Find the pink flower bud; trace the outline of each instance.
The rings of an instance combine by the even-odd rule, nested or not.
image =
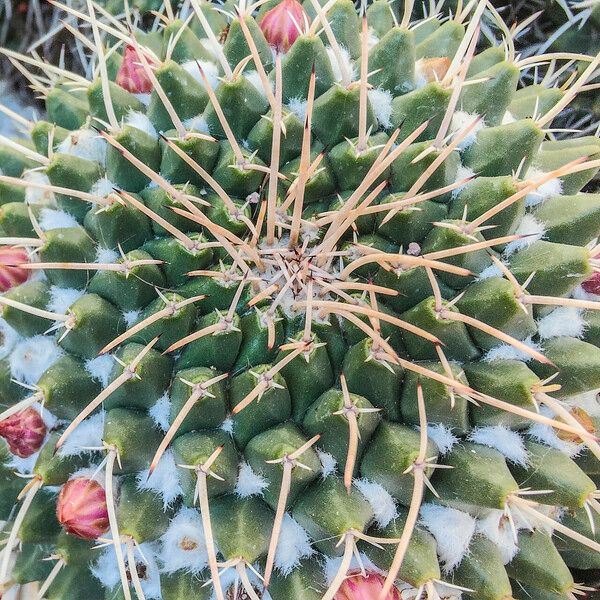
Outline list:
[[[85,539],[96,539],[105,533],[109,528],[109,524],[105,490],[96,480],[80,477],[69,480],[62,488],[58,497],[56,512],[58,520],[67,532]]]
[[[280,52],[287,52],[300,34],[300,28],[304,28],[305,22],[308,22],[308,17],[302,5],[296,0],[284,0],[265,13],[260,23],[260,27],[268,43]]]
[[[0,247],[0,292],[5,292],[12,288],[25,282],[29,277],[31,272],[16,265],[24,263],[30,263],[28,253],[23,249],[10,246]]]
[[[592,294],[600,295],[600,273],[595,273],[581,284],[585,291]]]
[[[116,83],[123,88],[133,94],[144,93],[150,93],[152,90],[152,83],[145,70],[137,51],[135,47],[128,44],[125,48],[123,61],[117,74]],[[152,65],[151,59],[147,58],[147,62]]]
[[[359,572],[348,576],[343,583],[334,597],[334,600],[373,600],[377,599],[384,585],[385,579],[383,575],[373,572],[368,572],[365,577]],[[385,600],[402,600],[399,591],[393,586],[389,593],[386,595]]]
[[[47,430],[44,422],[40,414],[36,409],[29,407],[22,411],[12,415],[4,420],[0,421],[0,436],[4,438],[7,442],[11,453],[22,458],[26,458],[36,453],[42,445],[46,435]]]

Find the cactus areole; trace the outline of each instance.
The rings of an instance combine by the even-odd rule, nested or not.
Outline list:
[[[599,66],[592,56],[571,76],[568,54],[520,57],[499,16],[485,1],[454,4],[430,15],[419,5],[374,0],[363,15],[350,0],[211,4],[197,0],[139,19],[128,12],[121,21],[90,0],[83,11],[65,5],[70,30],[81,25],[93,79],[7,50],[45,98],[47,115],[36,122],[18,121],[30,138],[0,139],[0,285],[0,434],[7,442],[0,455],[1,583],[8,587],[37,581],[46,600],[223,599],[308,600],[573,599],[588,591],[580,573],[600,568],[600,415],[595,395],[600,386],[600,316],[595,273],[599,270],[600,194],[582,191],[599,170],[600,144],[595,136],[555,138],[555,121]],[[537,67],[551,69],[543,82],[528,86]],[[484,32],[498,32],[500,47],[488,45]]]

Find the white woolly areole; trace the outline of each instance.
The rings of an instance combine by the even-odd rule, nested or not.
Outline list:
[[[308,534],[288,513],[284,513],[283,519],[275,556],[275,567],[285,576],[291,573],[299,564],[301,560],[310,556],[314,553]]]
[[[143,490],[150,490],[155,492],[160,495],[163,501],[163,505],[165,509],[173,503],[178,498],[184,494],[179,482],[178,470],[172,449],[167,449],[162,456],[151,476],[148,477],[149,469],[140,472],[137,477],[137,488]]]
[[[386,527],[397,515],[397,509],[395,501],[392,497],[380,484],[364,479],[356,479],[353,483],[369,503],[374,514],[374,520],[379,527]]]
[[[472,178],[476,173],[470,168],[460,163],[457,169],[456,176],[454,182],[456,183],[465,179]],[[468,184],[468,182],[452,190],[451,195],[454,200]]]
[[[573,307],[559,307],[538,321],[538,334],[542,339],[546,339],[559,336],[565,336],[578,338],[582,337],[587,325],[583,318],[581,310]]]
[[[322,478],[324,479],[331,475],[335,473],[337,469],[337,462],[334,457],[330,454],[319,449],[316,449],[318,456],[322,466],[321,473]]]
[[[102,165],[105,164],[106,158],[107,143],[94,129],[84,128],[69,133],[65,139],[57,148],[57,152],[68,154],[84,159],[96,162]]]
[[[539,423],[534,423],[528,428],[528,435],[536,441],[543,443],[553,448],[560,450],[569,456],[574,457],[578,455],[584,447],[584,444],[580,444],[559,438],[556,431],[553,427]],[[547,417],[556,418],[556,414],[546,405],[540,407],[540,414]]]
[[[5,465],[8,469],[24,475],[31,474],[39,456],[39,451],[29,456],[24,458],[11,454],[10,459]]]
[[[151,95],[150,93],[137,93],[133,95],[143,104],[143,105],[147,107],[150,103]]]
[[[385,129],[389,129],[391,126],[392,104],[392,96],[389,91],[379,88],[375,88],[368,90],[369,102],[374,112],[376,118],[379,125]]]
[[[149,410],[148,413],[154,422],[163,432],[167,432],[170,426],[169,418],[170,416],[171,401],[167,393],[164,393]]]
[[[209,127],[203,115],[199,114],[182,122],[187,131],[194,131],[206,134],[210,134]]]
[[[115,184],[107,178],[103,177],[95,182],[90,191],[90,193],[96,196],[103,197],[103,198],[109,195],[114,192]]]
[[[366,554],[361,553],[359,554],[360,560],[354,555],[348,569],[348,573],[362,571],[362,569],[381,574],[386,574],[370,560]],[[325,558],[324,571],[325,580],[329,585],[333,581],[341,565],[342,557],[332,557],[326,556]]]
[[[167,573],[172,573],[178,570],[183,570],[189,573],[198,574],[207,565],[208,559],[206,549],[204,532],[199,511],[192,508],[182,507],[171,521],[167,530],[160,539],[161,548],[162,572]]]
[[[507,344],[503,344],[493,348],[484,355],[483,360],[487,362],[490,362],[494,360],[519,360],[525,362],[532,360],[530,355]],[[531,337],[531,336],[521,341],[530,348],[537,351],[541,351],[542,349],[540,345],[534,342]]]
[[[210,61],[198,61],[212,89],[216,89],[219,83],[219,73],[217,65]],[[180,65],[203,87],[205,87],[197,62],[194,60],[190,60]]]
[[[67,439],[61,447],[59,451],[60,456],[77,456],[85,453],[94,452],[88,448],[101,448],[104,430],[105,412],[101,411],[83,420]]]
[[[160,545],[156,542],[151,543],[147,542],[134,547],[134,557],[136,564],[145,565],[145,577],[140,580],[142,589],[147,600],[158,600],[162,598],[158,563],[157,558],[160,554]],[[118,564],[116,560],[114,547],[110,545],[105,549],[91,567],[91,572],[102,584],[106,588],[111,590],[121,586]],[[126,565],[128,565],[126,547],[122,545],[123,553]]]
[[[502,121],[502,125],[508,124],[512,123],[516,121],[515,117],[508,111],[506,111],[503,117]]]
[[[529,461],[528,456],[523,440],[519,434],[503,426],[488,426],[484,427],[475,427],[469,434],[468,439],[472,442],[493,448],[499,451],[506,459],[515,464],[523,466],[527,465]]]
[[[105,354],[92,359],[85,361],[85,369],[92,377],[101,383],[102,387],[106,387],[108,385],[110,378],[110,374],[114,365],[114,361],[111,355]]]
[[[518,546],[515,542],[511,526],[503,511],[493,509],[484,517],[476,521],[476,528],[477,532],[482,534],[495,544],[500,551],[504,565],[512,560],[518,551]]]
[[[79,225],[76,219],[69,214],[63,211],[50,208],[43,208],[40,213],[37,220],[42,230],[47,231],[59,228],[67,228],[78,227]]]
[[[256,89],[265,99],[266,97],[266,93],[261,80],[260,76],[256,70],[245,72],[244,75],[246,78]],[[272,81],[268,79],[269,86],[272,92],[274,92],[273,83]]]
[[[531,207],[536,205],[551,197],[561,195],[562,191],[562,181],[558,178],[553,178],[539,186],[538,188],[527,195],[525,199],[525,207]],[[528,179],[533,180],[538,180],[547,173],[534,166],[529,168],[527,175]]]
[[[485,269],[477,276],[477,280],[483,280],[488,279],[494,277],[501,277],[503,276],[502,272],[494,262]]]
[[[115,263],[119,258],[119,254],[114,250],[101,247],[97,247],[95,262],[100,263]]]
[[[571,294],[573,298],[578,299],[585,300],[600,301],[600,295],[591,293],[587,291],[580,285],[575,288]]]
[[[326,48],[331,65],[335,81],[338,82],[342,80],[342,72],[335,54],[331,47],[327,46]],[[354,66],[349,53],[343,46],[340,46],[340,59],[345,66],[345,70],[350,73],[353,80],[355,73]]]
[[[466,513],[453,508],[428,503],[421,506],[419,523],[433,535],[437,543],[437,551],[445,573],[450,573],[458,566],[467,553],[471,539],[475,532],[476,520]]]
[[[290,111],[297,116],[300,121],[303,122],[305,121],[306,113],[307,103],[306,99],[296,98],[291,98],[288,102],[287,106]]]
[[[12,351],[20,337],[16,330],[10,327],[3,318],[0,322],[0,359],[6,358]]]
[[[35,205],[54,206],[56,205],[54,192],[49,190],[39,189],[28,185],[25,189],[25,202],[28,204]],[[32,170],[34,171],[25,171],[22,177],[25,181],[47,185],[51,185],[48,176],[43,172]]]
[[[38,335],[33,337],[21,340],[15,346],[10,356],[9,360],[12,374],[15,379],[27,384],[35,384],[39,379],[46,369],[50,367],[56,360],[62,356],[63,352],[57,345],[54,339],[48,336]]]
[[[479,115],[459,110],[454,112],[450,126],[450,132],[455,136],[468,127],[479,117]],[[460,151],[467,149],[474,143],[478,134],[486,126],[482,118],[473,128],[469,134],[458,144],[457,149]]]
[[[125,124],[135,128],[144,132],[156,139],[158,138],[157,132],[154,126],[146,114],[138,111],[130,110],[126,117]]]
[[[225,432],[227,433],[231,436],[233,436],[234,426],[234,422],[232,418],[227,416],[221,424],[220,429]]]
[[[133,310],[129,311],[126,311],[122,313],[124,319],[126,324],[127,328],[130,328],[137,322],[141,312],[140,310]]]
[[[441,423],[429,424],[427,427],[427,437],[435,443],[441,455],[446,455],[454,446],[459,440],[459,438],[453,434],[450,428]]]
[[[528,247],[534,242],[541,239],[543,237],[545,230],[544,224],[540,222],[531,214],[525,214],[514,234],[527,236],[508,243],[504,250],[504,255],[509,256],[521,249]]]
[[[248,598],[249,596],[243,592],[244,589],[238,572],[234,567],[227,569],[223,569],[220,574],[221,585],[226,598],[236,599],[239,598]],[[261,590],[263,586],[263,582],[256,574],[253,570],[246,567],[246,572],[251,586],[256,590]],[[261,593],[261,600],[273,600],[268,591]],[[213,591],[209,600],[218,600],[213,586]],[[260,573],[261,566],[254,564],[252,568]],[[234,590],[237,590],[237,594],[234,594]]]
[[[69,288],[61,288],[57,286],[52,286],[50,289],[50,300],[47,307],[49,311],[59,314],[65,314],[71,305],[85,293],[81,290]]]
[[[264,490],[268,484],[266,480],[260,475],[255,472],[248,463],[242,462],[240,465],[238,477],[235,488],[235,492],[239,497],[244,498],[257,495],[262,496]]]

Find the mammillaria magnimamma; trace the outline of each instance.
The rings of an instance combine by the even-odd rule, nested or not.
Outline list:
[[[413,12],[412,5],[376,0],[363,14],[348,0],[213,5],[193,0],[177,15],[170,5],[149,31],[139,29],[134,18],[111,19],[90,0],[86,12],[63,10],[90,26],[95,69],[91,81],[35,58],[9,53],[30,75],[46,101],[47,119],[31,123],[14,115],[27,137],[0,141],[0,242],[29,251],[13,265],[33,275],[2,294],[1,423],[35,409],[48,432],[40,449],[24,459],[3,450],[0,499],[6,534],[0,576],[6,587],[36,581],[47,600],[182,599],[362,600],[368,598],[574,599],[587,589],[571,570],[600,568],[598,408],[594,396],[600,385],[600,323],[598,298],[580,286],[599,269],[600,194],[580,192],[599,169],[600,144],[595,137],[554,140],[551,124],[597,69],[600,58],[590,56],[587,68],[560,88],[520,85],[521,73],[567,56],[518,57],[506,25],[502,47],[478,48],[482,18],[489,30],[500,17],[485,1],[459,5],[446,17]]]

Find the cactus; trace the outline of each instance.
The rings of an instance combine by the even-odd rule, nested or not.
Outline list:
[[[363,14],[348,0],[225,4],[222,8],[191,0],[188,13],[169,8],[157,22],[110,19],[90,0],[86,11],[64,8],[89,28],[95,67],[92,80],[32,57],[10,54],[43,88],[48,118],[33,123],[13,114],[27,137],[0,140],[0,233],[2,273],[0,363],[1,509],[5,542],[0,557],[0,581],[5,589],[38,581],[38,597],[56,600],[227,598],[293,600],[574,598],[587,592],[576,571],[600,566],[600,412],[594,398],[600,386],[599,255],[600,195],[580,191],[600,169],[595,137],[552,139],[550,126],[597,69],[598,58],[558,89],[518,85],[537,60],[516,55],[512,31],[501,23],[505,47],[476,52],[482,18],[489,24],[500,17],[485,1],[455,6],[449,18],[413,12],[412,5],[376,0]]]

